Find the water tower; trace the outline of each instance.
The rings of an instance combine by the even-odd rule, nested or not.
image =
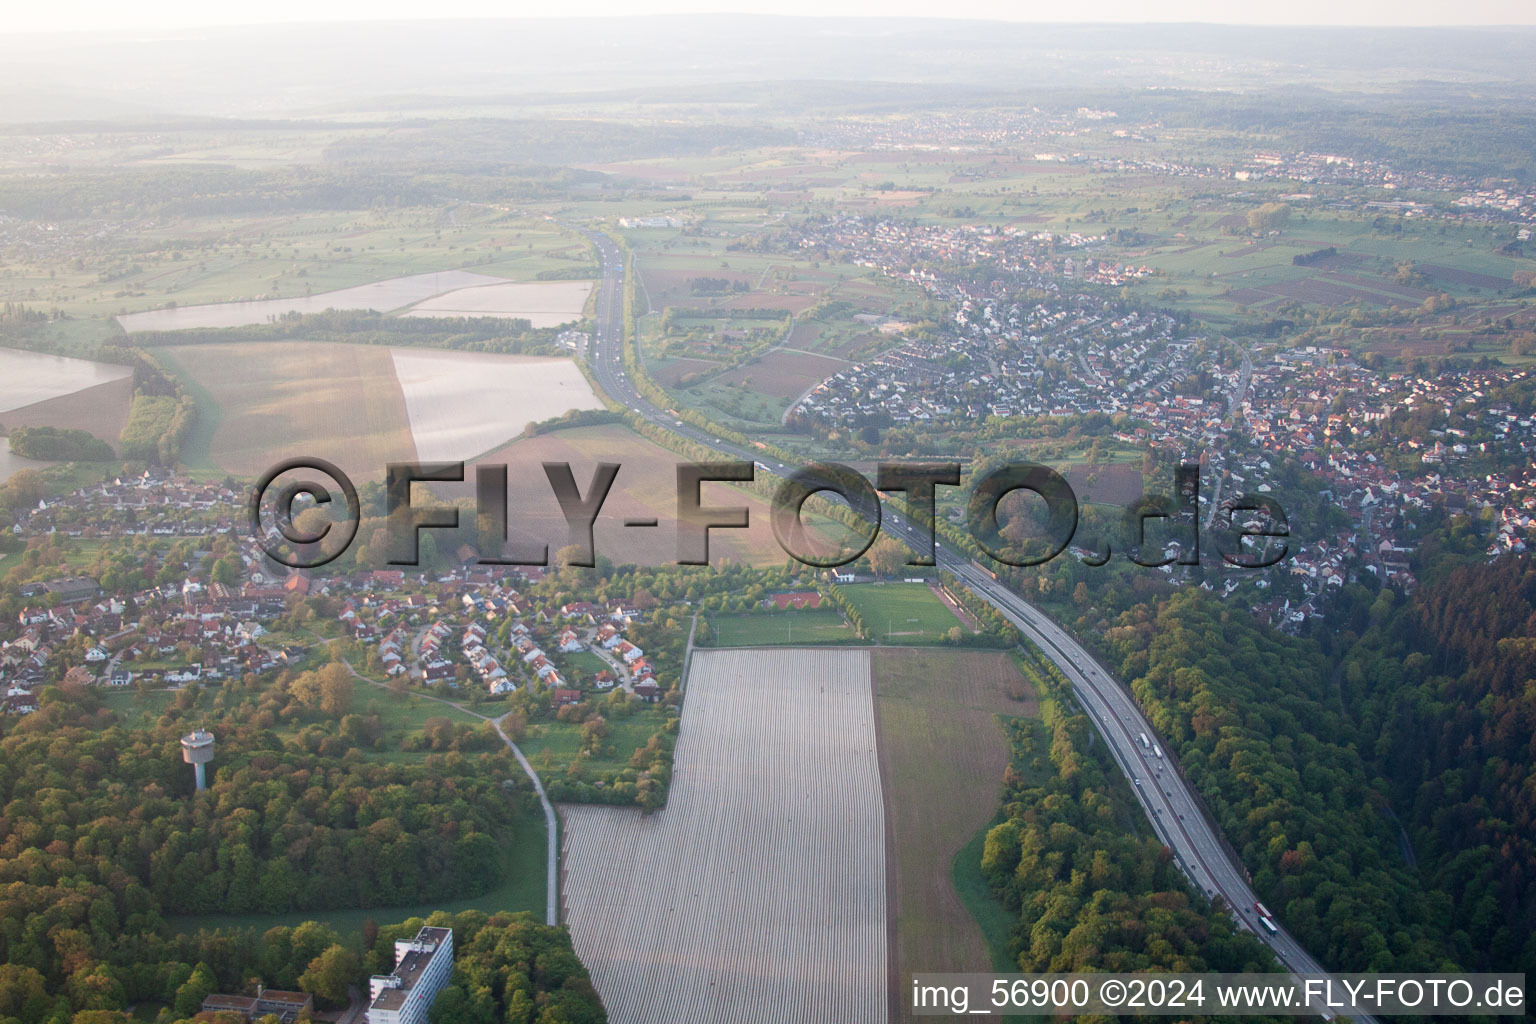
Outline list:
[[[197,729],[183,737],[180,742],[183,752],[184,761],[194,766],[197,790],[206,790],[205,764],[212,760],[214,753],[214,736],[206,730]]]

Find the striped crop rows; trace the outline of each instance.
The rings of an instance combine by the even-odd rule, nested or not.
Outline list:
[[[592,806],[564,806],[567,917],[576,950],[589,968],[614,1024],[713,1024],[792,1024],[837,1021],[883,1024],[887,1019],[887,925],[884,814],[876,750],[869,654],[864,651],[698,651],[691,670],[668,805],[647,818],[637,810]]]

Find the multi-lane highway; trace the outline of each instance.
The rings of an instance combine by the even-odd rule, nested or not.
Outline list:
[[[1128,778],[1154,829],[1191,881],[1209,896],[1223,900],[1244,927],[1270,946],[1284,965],[1297,974],[1323,975],[1323,968],[1276,922],[1273,934],[1262,925],[1243,866],[1221,841],[1200,809],[1191,787],[1178,772],[1170,752],[1160,741],[1124,686],[1117,681],[1069,634],[965,556],[938,544],[937,564],[993,605],[1060,668]],[[623,364],[625,267],[622,252],[607,235],[585,232],[598,249],[603,270],[596,311],[597,327],[589,358],[595,378],[608,395],[642,417],[723,455],[761,463],[776,472],[789,471],[783,464],[714,437],[692,424],[681,422],[640,395],[626,375]],[[917,544],[918,528],[897,510],[888,506],[884,511],[882,527]],[[1374,1024],[1373,1018],[1363,1016],[1358,1019]]]

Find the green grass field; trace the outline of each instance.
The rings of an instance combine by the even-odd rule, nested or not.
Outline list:
[[[956,893],[981,930],[995,972],[1016,972],[1018,967],[1009,954],[1012,930],[1017,923],[1017,917],[1006,909],[992,894],[980,866],[986,835],[993,825],[988,825],[977,832],[955,856],[952,865],[952,879]]]
[[[629,767],[629,759],[637,749],[644,747],[652,736],[661,729],[668,714],[660,704],[635,711],[627,717],[607,716],[609,731],[606,750],[598,756],[578,758],[581,742],[581,726],[559,721],[542,721],[530,726],[526,735],[518,744],[543,779],[548,781],[552,774],[564,771],[579,761],[583,772],[589,776]]]
[[[709,616],[709,639],[715,646],[730,647],[784,645],[837,644],[858,643],[859,639],[839,611],[830,607],[793,611],[758,611],[746,613]]]
[[[281,914],[197,915],[175,916],[166,920],[178,933],[191,934],[201,929],[230,928],[253,928],[260,932],[279,926],[292,926],[311,920],[327,924],[344,936],[356,936],[369,918],[381,924],[394,923],[413,916],[425,916],[438,910],[454,913],[473,908],[490,914],[500,911],[532,911],[542,920],[546,902],[546,827],[542,814],[536,810],[522,816],[514,826],[516,832],[511,841],[504,844],[505,864],[502,884],[481,896],[445,903],[294,912]]]
[[[863,616],[872,637],[883,642],[900,645],[941,643],[946,641],[949,630],[957,625],[966,628],[926,584],[895,583],[845,585],[841,592]]]

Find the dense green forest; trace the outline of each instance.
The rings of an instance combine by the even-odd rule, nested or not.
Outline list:
[[[1316,644],[1268,630],[1204,592],[1187,589],[1154,606],[1142,604],[1123,614],[1106,635],[1119,669],[1160,735],[1177,751],[1184,774],[1196,785],[1215,819],[1250,871],[1256,891],[1310,951],[1331,967],[1345,971],[1432,970],[1459,957],[1444,941],[1449,896],[1425,890],[1400,853],[1383,781],[1361,754],[1363,736],[1347,709],[1330,663]]]
[[[1074,704],[1061,677],[1037,655],[1038,675],[1050,680],[1039,718],[1007,721],[1015,759],[1005,775],[1004,821],[989,830],[983,850],[982,871],[1007,908],[1020,914],[1012,949],[1025,972],[1138,971],[1153,969],[1184,971],[1267,971],[1277,968],[1270,951],[1190,886],[1168,852],[1149,829],[1142,829],[1141,811],[1094,733],[1091,722]]]
[[[1423,886],[1446,895],[1438,921],[1465,967],[1482,970],[1536,970],[1536,567],[1528,557],[1504,557],[1489,565],[1466,566],[1400,603],[1387,591],[1370,606],[1363,637],[1344,657],[1341,686],[1359,724],[1363,747],[1388,779],[1392,801],[1407,830]]]
[[[1345,588],[1327,645],[1266,629],[1208,594],[1192,589],[1135,603],[1108,620],[1103,647],[1250,870],[1257,892],[1299,938],[1331,966],[1342,970],[1528,969],[1536,964],[1536,841],[1536,773],[1536,571],[1528,558],[1510,557],[1442,572],[1407,600],[1391,589]]]
[[[190,770],[182,762],[178,743],[181,725],[134,732],[89,717],[42,731],[30,720],[17,724],[0,745],[0,793],[6,811],[0,877],[10,881],[48,877],[108,882],[118,870],[143,886],[167,913],[286,911],[453,898],[483,891],[497,881],[498,849],[514,815],[500,785],[506,767],[498,757],[464,761],[457,771],[319,757],[225,722],[218,725],[218,756],[207,794],[192,795]]]
[[[115,454],[108,444],[84,430],[41,426],[37,427],[18,427],[9,432],[11,452],[33,459],[63,461],[111,461]]]
[[[187,723],[170,718],[145,731],[123,729],[111,712],[69,702],[51,689],[38,712],[9,724],[0,751],[0,955],[12,969],[36,973],[49,999],[71,1009],[116,1009],[125,1001],[162,998],[169,981],[162,965],[179,959],[162,914],[336,908],[448,899],[481,893],[497,882],[502,849],[525,794],[506,752],[434,755],[416,764],[387,764],[310,753],[299,742],[286,743],[263,721],[221,719],[213,724],[219,742],[208,792],[196,794],[178,745]],[[27,1023],[42,1017],[18,1012],[0,994],[0,1017],[15,1016]],[[234,967],[215,967],[221,985],[238,983],[243,976]]]

